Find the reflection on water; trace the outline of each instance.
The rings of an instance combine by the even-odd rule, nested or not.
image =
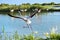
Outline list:
[[[54,7],[52,8],[59,9],[60,9],[60,5],[59,7]]]
[[[51,28],[58,26],[57,27],[57,32],[60,33],[59,29],[60,31],[60,17],[59,19],[60,15],[56,15],[59,14],[60,14],[60,12],[41,12],[43,13],[38,13],[31,19],[32,23],[31,25],[32,25],[33,30],[37,33],[39,34],[37,35],[43,35],[43,33],[47,33],[45,32],[50,33]],[[25,26],[26,24],[23,20],[19,19],[13,18],[7,15],[7,13],[8,13],[10,12],[4,13],[6,12],[3,13],[2,11],[0,14],[0,33],[2,30],[2,26],[4,26],[6,32],[11,32],[12,33],[16,31],[16,30],[21,34],[30,34],[31,32],[32,31],[28,28],[23,28],[24,24]],[[16,12],[14,13],[10,13],[12,14],[16,16],[21,16],[22,15],[24,17],[30,16],[32,14],[28,12],[26,13],[22,13],[20,14]]]

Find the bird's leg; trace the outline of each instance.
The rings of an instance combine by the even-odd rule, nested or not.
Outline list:
[[[31,25],[27,24],[27,28],[29,28],[29,26]]]
[[[33,34],[33,29],[30,23],[29,25],[28,25],[30,29],[32,32]]]
[[[29,27],[28,23],[27,25],[23,26],[23,28],[29,28]]]

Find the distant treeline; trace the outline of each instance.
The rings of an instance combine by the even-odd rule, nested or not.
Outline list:
[[[13,9],[16,11],[20,10],[31,11],[33,11],[31,10],[36,8],[44,10],[48,9],[52,9],[52,7],[56,5],[56,6],[60,6],[60,3],[57,4],[53,2],[49,3],[41,3],[43,4],[37,3],[32,4],[28,3],[23,3],[19,5],[14,4],[13,6],[13,4],[9,5],[11,4],[7,4],[1,3],[0,6],[0,11],[9,11]],[[55,10],[55,9],[54,8],[54,10]]]

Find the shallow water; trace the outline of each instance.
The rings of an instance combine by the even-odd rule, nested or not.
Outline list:
[[[60,31],[60,12],[41,12],[43,13],[38,13],[32,18],[31,19],[32,22],[31,27],[32,27],[34,32],[38,32],[38,35],[42,35],[47,32],[50,33],[50,31],[53,31],[50,29],[54,28],[58,29],[56,31],[56,33],[60,33],[59,29]],[[13,18],[9,16],[8,15],[3,13],[2,11],[0,14],[0,32],[2,32],[2,28],[4,25],[5,30],[4,28],[5,32],[9,33],[13,33],[17,30],[20,34],[30,34],[32,32],[30,28],[24,28],[22,27],[27,25],[26,24],[23,20],[15,18]],[[29,13],[23,14],[25,13],[20,14],[25,17],[31,15]],[[16,13],[16,15],[21,15],[18,13]]]
[[[52,7],[55,9],[60,9],[60,5],[59,7]]]

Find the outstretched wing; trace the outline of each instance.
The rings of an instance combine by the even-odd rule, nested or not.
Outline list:
[[[42,10],[35,10],[35,12],[33,12],[31,16],[28,17],[31,18],[36,14]]]
[[[32,13],[33,14],[28,17],[31,18],[36,14],[39,12],[38,11],[36,11]]]
[[[25,22],[26,18],[22,17],[20,17],[14,16],[10,14],[7,14],[11,17],[18,18],[24,20]]]
[[[28,17],[31,18],[38,12],[34,12],[34,14],[33,12],[31,16]]]

